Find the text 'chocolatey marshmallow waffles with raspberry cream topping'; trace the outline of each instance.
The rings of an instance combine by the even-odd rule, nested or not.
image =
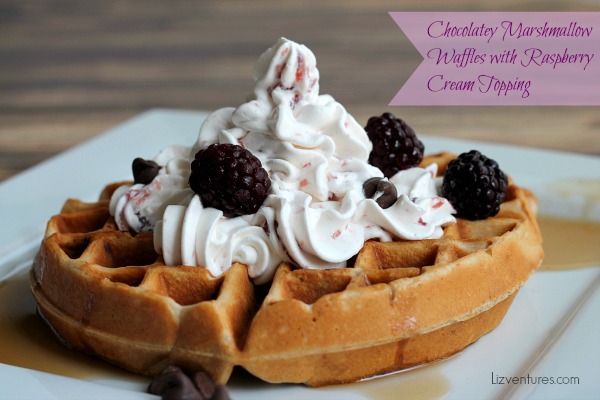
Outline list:
[[[241,106],[216,110],[203,122],[195,144],[165,148],[151,160],[133,160],[133,182],[108,184],[95,204],[68,199],[62,211],[51,219],[31,274],[31,286],[41,314],[57,335],[71,347],[90,353],[132,371],[155,376],[173,367],[193,373],[201,371],[222,386],[237,365],[269,383],[288,382],[317,386],[350,382],[435,361],[454,354],[498,326],[513,298],[543,258],[540,233],[535,218],[536,200],[532,193],[516,185],[494,161],[474,150],[458,155],[447,153],[424,155],[424,145],[406,122],[387,112],[370,119],[364,129],[333,97],[319,93],[319,75],[313,53],[303,45],[281,38],[257,60],[254,91]]]

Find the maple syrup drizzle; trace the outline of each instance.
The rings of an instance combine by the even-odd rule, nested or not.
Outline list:
[[[600,223],[587,221],[572,220],[555,217],[541,216],[537,219],[542,233],[545,256],[539,270],[552,271],[574,269],[587,267],[600,266]]]
[[[12,365],[69,377],[88,380],[105,378],[109,378],[139,382],[147,382],[148,378],[130,373],[97,359],[76,351],[70,350],[61,344],[53,334],[43,320],[36,313],[36,307],[30,291],[28,275],[20,274],[0,283],[0,363]]]
[[[411,369],[353,383],[341,385],[336,385],[322,388],[314,389],[316,391],[329,391],[342,389],[362,394],[369,399],[376,400],[394,400],[398,398],[420,400],[431,400],[444,398],[451,391],[451,382],[440,370],[437,362]]]

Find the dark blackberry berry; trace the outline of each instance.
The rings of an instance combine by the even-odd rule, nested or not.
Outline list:
[[[221,209],[226,217],[232,217],[255,213],[267,197],[271,186],[270,178],[259,160],[249,151],[238,145],[230,144],[213,144],[197,153],[191,165],[191,172],[189,183],[192,190],[200,196],[204,206]]]
[[[419,165],[423,158],[424,150],[424,145],[417,137],[413,129],[402,120],[389,113],[384,113],[379,117],[371,117],[368,121],[365,129],[372,144],[373,148],[369,156],[369,163],[379,168],[384,174],[388,178],[400,171]]]
[[[508,181],[507,177],[495,161],[475,150],[462,154],[449,163],[444,174],[441,190],[442,196],[449,200],[456,210],[458,217],[472,220],[481,219],[496,215],[499,211],[500,205],[504,200]]]

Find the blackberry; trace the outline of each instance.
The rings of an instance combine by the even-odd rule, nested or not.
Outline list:
[[[379,168],[384,174],[388,178],[400,171],[419,165],[423,158],[424,150],[424,145],[417,137],[413,129],[401,119],[395,117],[392,113],[387,112],[378,117],[374,116],[369,119],[365,128],[369,138],[373,145],[373,148],[369,156],[369,163]]]
[[[270,178],[259,160],[249,151],[241,146],[232,144],[212,144],[206,148],[198,151],[191,165],[191,172],[189,183],[192,190],[200,196],[204,206],[216,208],[223,211],[224,216],[229,217],[255,213],[260,207],[268,195],[271,185]]]
[[[475,150],[462,154],[449,163],[443,177],[441,190],[442,196],[449,200],[456,210],[458,217],[472,220],[481,219],[496,215],[499,211],[500,205],[504,200],[508,181],[507,177],[495,161]]]

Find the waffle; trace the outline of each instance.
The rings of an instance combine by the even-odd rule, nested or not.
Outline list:
[[[169,365],[206,370],[220,385],[227,382],[235,366],[242,367],[257,377],[269,382],[289,382],[317,386],[348,382],[403,369],[445,358],[461,350],[495,328],[501,321],[519,289],[542,260],[541,236],[535,218],[536,200],[530,192],[515,185],[511,180],[499,215],[480,221],[460,220],[446,227],[442,238],[434,240],[390,242],[367,241],[348,268],[328,270],[297,269],[287,264],[280,265],[271,284],[256,287],[249,278],[245,265],[236,264],[220,277],[214,278],[203,268],[165,265],[155,252],[151,233],[132,234],[117,230],[109,211],[110,194],[121,184],[107,185],[96,204],[69,199],[60,213],[51,219],[30,276],[31,286],[40,314],[60,339],[69,347],[92,354],[137,373],[155,375]],[[444,153],[425,158],[424,164],[438,162],[441,174],[453,155]]]

